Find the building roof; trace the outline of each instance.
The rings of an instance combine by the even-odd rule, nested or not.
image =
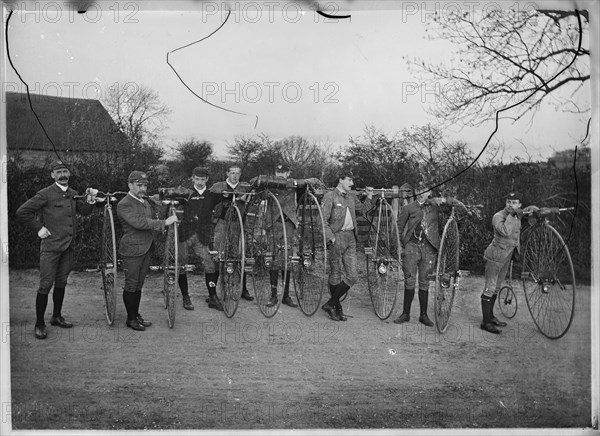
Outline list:
[[[119,151],[125,138],[99,100],[48,96],[37,94],[30,94],[32,106],[57,150],[68,152],[96,152]],[[8,150],[32,151],[53,151],[52,143],[48,139],[31,109],[27,95],[23,93],[6,92],[7,140]]]

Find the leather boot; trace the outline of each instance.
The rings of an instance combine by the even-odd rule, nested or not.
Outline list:
[[[403,312],[396,320],[392,321],[397,324],[401,324],[410,321],[410,314],[411,306],[414,296],[415,291],[414,288],[406,288],[404,292],[403,303]]]
[[[482,294],[481,297],[481,304],[483,319],[480,328],[491,333],[498,334],[502,332],[491,322],[491,312],[492,298]]]
[[[492,302],[490,312],[491,315],[490,322],[499,327],[506,327],[508,323],[501,321],[494,316],[493,309],[496,303],[497,298],[497,294],[492,295]]]

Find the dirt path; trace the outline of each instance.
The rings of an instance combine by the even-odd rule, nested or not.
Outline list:
[[[575,320],[566,336],[553,342],[540,335],[532,321],[522,293],[518,293],[519,311],[500,336],[492,335],[479,330],[482,277],[467,276],[462,293],[457,296],[448,331],[443,335],[418,323],[418,302],[413,303],[412,323],[401,325],[379,320],[372,311],[364,274],[344,306],[351,317],[347,322],[331,322],[320,309],[311,319],[285,305],[273,319],[263,318],[255,304],[243,301],[232,320],[205,306],[204,276],[190,275],[191,296],[197,310],[188,313],[178,304],[176,326],[169,330],[160,292],[162,275],[150,275],[142,299],[141,313],[155,324],[143,333],[125,328],[125,312],[120,297],[116,323],[110,328],[104,318],[99,273],[71,273],[63,314],[77,325],[67,331],[50,326],[48,340],[38,341],[33,336],[35,291],[38,279],[37,270],[10,271],[10,328],[12,379],[12,424],[14,429],[106,429],[351,428],[542,427],[586,427],[590,425],[590,286],[579,286]],[[400,295],[393,318],[401,307]]]

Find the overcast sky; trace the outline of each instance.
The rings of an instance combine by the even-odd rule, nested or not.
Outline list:
[[[390,135],[403,129],[436,121],[427,115],[425,109],[439,98],[421,86],[420,79],[410,74],[403,57],[421,57],[427,60],[445,60],[453,47],[444,41],[428,41],[425,37],[425,18],[440,2],[421,9],[425,3],[408,2],[410,7],[394,9],[394,2],[380,2],[370,8],[363,5],[351,12],[351,20],[327,20],[311,11],[308,3],[272,2],[177,2],[174,10],[162,10],[160,1],[151,5],[136,2],[103,4],[103,11],[94,6],[84,15],[77,14],[64,2],[18,4],[18,9],[10,20],[9,41],[12,60],[32,92],[81,98],[96,98],[115,81],[151,86],[172,110],[165,137],[166,145],[193,137],[212,141],[218,156],[226,156],[225,144],[238,135],[265,133],[275,140],[293,134],[343,147],[349,136],[360,135],[365,124],[372,124]],[[542,110],[531,127],[503,122],[496,138],[507,146],[506,159],[516,156],[548,157],[555,150],[573,148],[585,133],[585,119],[548,108]],[[247,115],[240,115],[209,106],[189,92],[166,63],[166,53],[207,36],[221,25],[227,14],[217,9],[227,5],[234,11],[225,25],[210,38],[170,54],[170,61],[179,74],[195,92],[214,104]],[[480,150],[494,127],[489,125],[475,129],[447,131],[448,138],[465,140],[476,153]],[[25,90],[9,66],[4,85],[7,91]],[[454,6],[470,10],[472,3],[453,2]],[[582,96],[580,102],[589,105],[589,96]]]

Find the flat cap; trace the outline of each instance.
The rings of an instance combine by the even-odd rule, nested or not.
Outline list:
[[[64,164],[61,160],[56,160],[52,162],[50,166],[51,171],[54,171],[62,168],[69,169],[68,166]]]
[[[128,180],[129,183],[148,183],[148,179],[147,174],[141,171],[137,171],[133,170],[129,175]]]
[[[413,191],[413,187],[409,183],[405,183],[398,189],[401,191]]]
[[[195,167],[192,172],[193,176],[200,177],[209,177],[209,173],[207,168],[203,167]]]
[[[519,200],[520,202],[521,197],[520,193],[516,192],[511,192],[504,198],[507,200]]]

